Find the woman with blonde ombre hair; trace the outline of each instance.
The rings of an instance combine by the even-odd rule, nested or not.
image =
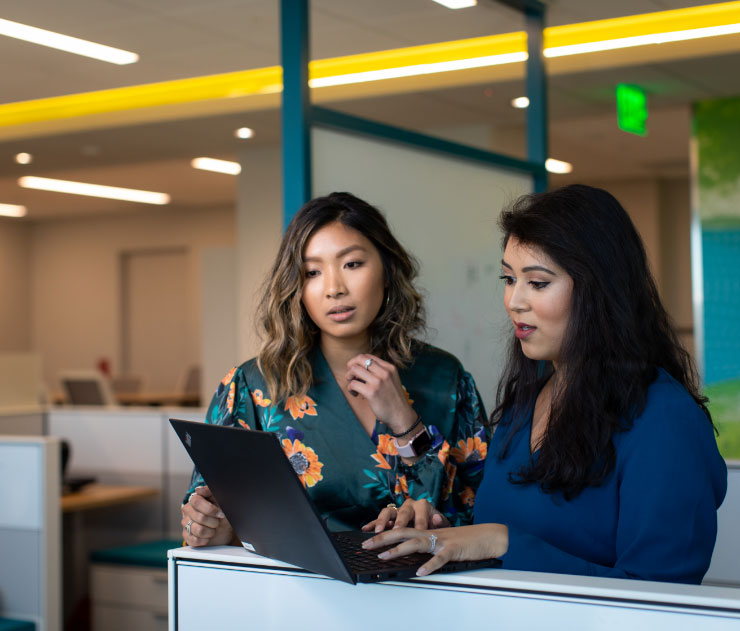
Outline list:
[[[373,519],[383,507],[400,506],[406,499],[426,499],[436,510],[418,512],[417,527],[471,522],[473,501],[480,480],[488,442],[483,405],[472,379],[455,357],[420,340],[425,330],[422,298],[414,286],[418,265],[393,235],[380,211],[349,193],[334,193],[307,202],[292,220],[282,240],[258,310],[263,340],[258,356],[231,370],[219,385],[207,412],[206,422],[275,432],[297,475],[332,529],[356,529]],[[235,543],[234,533],[197,470],[182,507],[185,543],[195,546]]]

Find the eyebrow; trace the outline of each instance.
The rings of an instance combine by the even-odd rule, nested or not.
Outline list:
[[[547,273],[553,276],[557,275],[556,273],[546,267],[538,265],[532,265],[534,266],[529,266],[522,268],[522,272],[526,272],[539,271]],[[502,259],[501,262],[503,266],[513,271],[512,267]]]
[[[358,244],[356,244],[347,247],[341,250],[336,254],[336,258],[338,259],[354,251],[359,250],[365,252],[366,250],[364,247]],[[320,257],[304,257],[303,262],[318,262],[322,260]]]

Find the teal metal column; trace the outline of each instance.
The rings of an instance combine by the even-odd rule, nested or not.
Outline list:
[[[281,56],[283,72],[282,117],[283,206],[284,226],[288,225],[293,216],[303,204],[311,198],[311,157],[309,119],[310,98],[308,80],[309,46],[309,0],[281,0]]]
[[[525,0],[524,7],[526,26],[528,59],[526,63],[526,93],[529,100],[529,106],[527,110],[527,156],[529,161],[544,165],[548,155],[547,90],[543,51],[543,34],[545,19],[545,8],[543,4],[535,0]],[[545,170],[534,176],[534,186],[535,192],[545,192],[548,188],[548,176]]]

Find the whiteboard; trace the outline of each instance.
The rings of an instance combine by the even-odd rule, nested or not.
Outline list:
[[[387,141],[343,132],[314,128],[312,132],[313,171],[313,195],[317,196],[336,191],[347,191],[367,201],[383,211],[396,237],[420,262],[420,275],[417,285],[425,294],[429,332],[427,341],[456,355],[475,379],[489,415],[495,400],[496,385],[502,369],[507,343],[512,333],[503,305],[503,286],[499,278],[501,271],[501,236],[497,226],[498,214],[519,196],[532,191],[532,176]]]

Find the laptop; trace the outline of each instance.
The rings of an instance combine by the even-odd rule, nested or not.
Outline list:
[[[367,551],[361,548],[362,541],[373,535],[362,531],[331,532],[296,474],[274,433],[173,419],[169,419],[171,424],[242,543],[247,550],[352,584],[404,579],[414,577],[419,566],[432,557],[428,554],[417,554],[386,561],[376,558],[379,550]],[[441,573],[500,566],[500,559],[490,559],[481,561],[451,562],[436,572]]]

